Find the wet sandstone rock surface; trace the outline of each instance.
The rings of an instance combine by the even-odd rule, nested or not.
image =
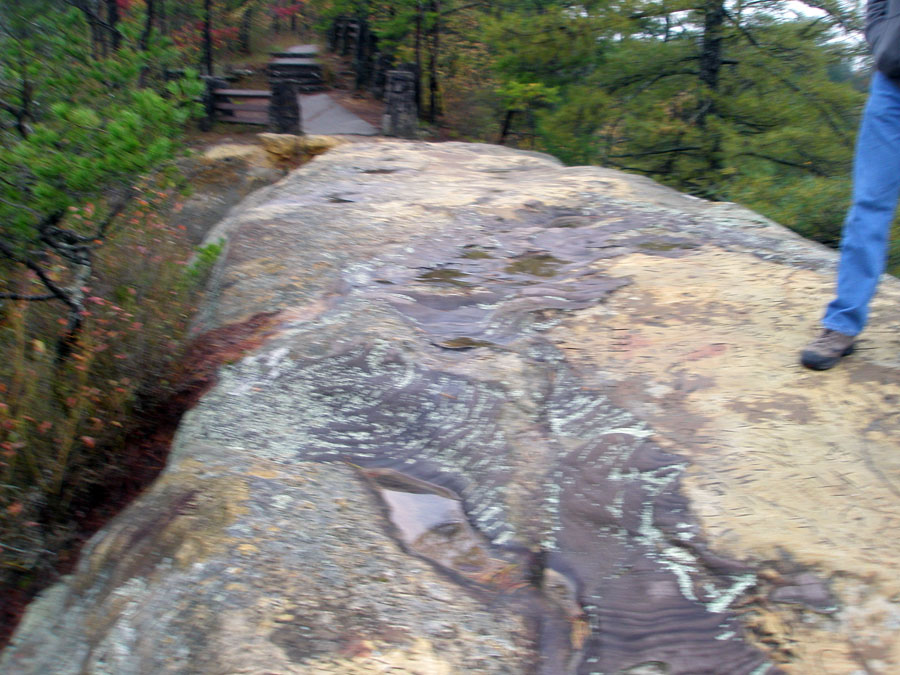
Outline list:
[[[900,339],[897,335],[898,282],[885,281],[860,350],[831,372],[814,374],[796,365],[796,352],[813,332],[833,276],[834,254],[738,206],[697,201],[635,176],[597,168],[566,168],[546,156],[481,145],[380,142],[340,146],[248,199],[207,235],[228,240],[197,330],[203,336],[250,325],[254,336],[182,422],[167,470],[149,491],[90,542],[76,573],[35,602],[0,664],[2,672],[43,673],[744,673],[891,673],[900,670],[900,560],[896,535],[900,512]]]

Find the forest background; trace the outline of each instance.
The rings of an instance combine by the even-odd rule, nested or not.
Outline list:
[[[861,36],[861,6],[839,0],[619,0],[572,2],[549,0],[305,0],[22,0],[0,4],[0,626],[9,626],[33,591],[67,569],[77,545],[162,466],[165,457],[141,441],[182,385],[186,326],[217,247],[195,251],[177,225],[178,206],[188,190],[175,165],[200,109],[201,75],[264,64],[272,47],[312,40],[324,45],[337,18],[352,18],[365,27],[368,50],[362,59],[418,72],[423,137],[493,142],[549,152],[569,164],[595,164],[639,173],[699,197],[739,202],[813,239],[835,247],[849,197],[852,150],[870,68]],[[900,249],[894,236],[888,266],[900,271]]]

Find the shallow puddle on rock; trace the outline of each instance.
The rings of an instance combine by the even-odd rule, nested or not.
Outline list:
[[[489,259],[493,257],[487,252],[480,248],[473,246],[466,246],[462,254],[462,257],[468,259]]]
[[[458,501],[434,494],[419,494],[382,489],[379,493],[389,508],[392,520],[404,542],[412,546],[419,544],[424,536],[433,530],[439,536],[450,538],[454,536],[464,524]]]
[[[337,194],[326,195],[327,202],[328,201],[331,203],[353,203],[357,201],[357,200],[349,196],[345,196]]]
[[[458,270],[447,268],[432,270],[417,276],[417,280],[432,283],[444,283],[461,287],[470,287],[473,285],[461,280],[468,275]]]
[[[487,347],[496,346],[496,344],[492,342],[468,337],[459,337],[446,340],[437,344],[445,349],[464,350],[482,347]]]
[[[576,581],[566,574],[546,566],[546,553],[531,553],[499,550],[469,524],[458,496],[451,490],[390,469],[362,469],[363,473],[388,508],[389,516],[399,538],[408,550],[429,560],[437,566],[475,584],[480,588],[512,601],[506,610],[524,612],[537,619],[544,665],[536,671],[541,675],[574,672],[591,632],[589,621],[579,599]]]
[[[542,277],[552,277],[557,275],[556,267],[566,262],[547,254],[538,254],[536,255],[528,255],[515,260],[505,267],[505,271],[510,273],[525,274]]]
[[[495,556],[486,538],[471,527],[458,497],[445,488],[392,471],[383,469],[363,471],[388,508],[390,520],[395,527],[399,538],[409,550],[428,559],[444,568],[469,580],[498,591],[508,591],[528,585],[527,571],[520,561],[503,559]]]
[[[582,227],[591,224],[592,219],[584,216],[571,215],[558,217],[548,223],[548,227],[559,228],[571,228]]]
[[[368,174],[390,174],[399,171],[399,169],[394,169],[380,168],[378,169],[369,169],[361,171],[361,173]]]
[[[657,240],[653,241],[644,241],[639,243],[638,246],[641,249],[651,251],[662,251],[685,250],[698,248],[698,245],[694,242],[679,240]]]

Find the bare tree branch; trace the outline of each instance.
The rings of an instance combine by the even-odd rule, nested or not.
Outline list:
[[[12,261],[23,265],[35,273],[43,284],[50,292],[53,296],[67,305],[72,312],[78,312],[80,308],[69,295],[66,290],[49,277],[49,276],[41,266],[29,258],[18,255],[0,238],[0,253],[6,258]]]
[[[43,301],[59,299],[53,293],[42,295],[25,295],[21,294],[0,292],[0,299],[9,300]]]

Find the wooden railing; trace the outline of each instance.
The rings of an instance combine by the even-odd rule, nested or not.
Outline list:
[[[212,77],[206,78],[206,93],[204,99],[206,114],[203,126],[208,129],[217,121],[265,126],[279,133],[302,133],[298,93],[308,93],[325,89],[321,66],[316,59],[319,50],[313,45],[300,45],[281,52],[275,52],[267,68],[271,90],[233,89],[227,81]]]
[[[271,90],[249,90],[226,88],[216,88],[212,91],[215,119],[222,121],[246,124],[269,125],[269,111],[272,94]]]

